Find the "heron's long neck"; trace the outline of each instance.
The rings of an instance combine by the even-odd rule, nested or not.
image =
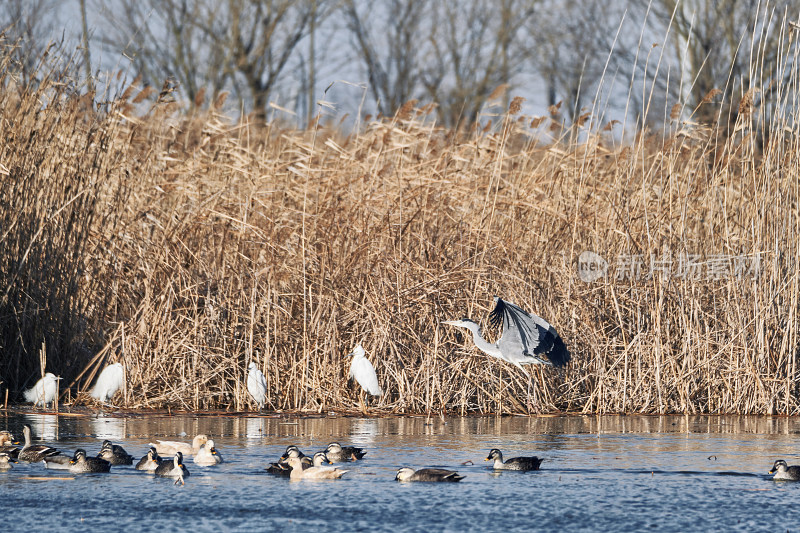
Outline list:
[[[469,324],[468,329],[472,332],[474,343],[478,348],[489,355],[496,357],[501,358],[501,353],[497,345],[486,341],[482,336],[480,328],[477,324]]]

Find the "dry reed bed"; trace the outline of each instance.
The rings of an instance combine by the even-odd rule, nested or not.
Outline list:
[[[244,370],[251,358],[263,369],[269,386],[268,408],[279,410],[352,410],[358,408],[357,389],[347,382],[347,352],[362,341],[387,394],[372,405],[379,412],[512,412],[564,410],[590,412],[797,413],[798,177],[797,128],[784,116],[797,102],[779,101],[767,125],[758,113],[741,113],[736,134],[725,140],[714,130],[692,125],[665,139],[640,135],[621,149],[612,149],[597,135],[546,144],[534,141],[511,113],[489,133],[458,134],[437,129],[424,112],[408,108],[347,138],[325,130],[293,131],[231,123],[211,106],[204,115],[185,116],[163,98],[134,87],[97,113],[59,78],[45,79],[36,87],[19,87],[1,68],[0,113],[4,131],[0,143],[0,323],[1,377],[14,391],[30,385],[39,371],[39,347],[46,343],[48,368],[85,387],[105,362],[123,361],[129,377],[122,404],[131,408],[248,409]],[[438,321],[468,315],[485,325],[495,293],[542,315],[559,330],[574,355],[566,371],[533,368],[534,396],[527,398],[528,376],[516,369],[478,353],[467,338]],[[647,276],[650,258],[664,258],[674,270],[681,254],[691,254],[703,273],[724,255],[729,272],[739,257],[761,257],[758,276]],[[578,277],[577,258],[583,250],[595,251],[610,262],[610,276],[588,283]],[[643,276],[614,277],[621,261],[642,256]],[[770,143],[759,147],[760,132]]]

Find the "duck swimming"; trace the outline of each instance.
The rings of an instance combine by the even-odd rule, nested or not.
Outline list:
[[[269,465],[265,470],[271,474],[290,477],[293,468],[287,462],[290,457],[295,457],[301,460],[301,468],[304,470],[313,466],[312,458],[309,457],[302,454],[296,446],[290,445],[285,453],[279,458],[278,462],[269,463]]]
[[[102,446],[101,450],[96,457],[104,459],[112,465],[132,465],[135,458],[127,453],[122,446],[112,444],[109,440],[104,440]]]
[[[30,463],[42,461],[46,457],[55,455],[59,453],[57,449],[46,445],[33,445],[31,442],[31,429],[29,425],[25,425],[23,429],[25,444],[19,452],[17,459],[20,461]]]
[[[4,453],[8,454],[12,458],[16,458],[20,450],[15,444],[13,436],[9,431],[0,431],[0,453]]]
[[[45,466],[47,469],[58,470],[70,470],[71,462],[75,455],[67,455],[60,452],[54,455],[45,457],[44,460]]]
[[[291,475],[292,468],[288,464],[284,462],[276,462],[268,464],[270,465],[265,469],[267,473],[273,474],[274,475],[287,476],[287,477]]]
[[[213,440],[209,439],[200,449],[195,455],[193,460],[196,464],[208,466],[218,464],[223,462],[223,459],[216,449]]]
[[[153,472],[161,465],[162,459],[154,447],[150,447],[147,454],[143,457],[140,460],[135,467],[136,470],[144,471]]]
[[[292,469],[290,475],[290,479],[294,480],[303,479],[337,479],[342,477],[348,471],[338,469],[337,467],[321,466],[314,466],[303,469],[301,459],[294,457],[290,457],[287,461],[289,465]]]
[[[316,467],[321,467],[326,465],[333,464],[332,463],[327,456],[325,452],[316,452],[313,457],[311,466]],[[310,467],[304,465],[304,470]]]
[[[502,454],[499,449],[492,449],[485,461],[494,460],[493,468],[496,470],[504,470],[527,471],[539,470],[542,459],[534,456],[530,457],[518,457],[510,458],[504,462]]]
[[[800,480],[800,466],[788,466],[785,460],[776,460],[772,468],[769,472],[769,474],[774,474],[773,480],[777,480],[796,481]]]
[[[303,459],[301,458],[307,457],[299,449],[296,445],[288,445],[283,455],[280,457],[279,462],[285,462],[289,458],[294,457]]]
[[[460,475],[454,471],[436,468],[426,468],[415,471],[407,467],[398,469],[395,480],[400,481],[414,481],[437,482],[457,482],[466,477]]]
[[[204,444],[209,440],[206,434],[199,434],[194,437],[192,444],[178,441],[165,441],[157,440],[155,444],[149,444],[155,448],[160,455],[176,455],[177,452],[181,452],[184,455],[193,455],[197,453],[203,444]]]
[[[77,449],[70,463],[69,471],[75,473],[101,473],[110,471],[111,464],[107,461],[103,459],[91,457],[87,457],[85,450],[81,449]]]
[[[190,476],[190,473],[183,463],[183,455],[181,452],[177,452],[175,456],[172,460],[163,460],[161,464],[154,471],[157,477],[172,477],[177,478],[176,483],[183,480],[183,478]]]
[[[11,462],[16,462],[10,455],[9,453],[5,452],[0,452],[0,471],[4,471],[9,470],[12,468]]]
[[[328,445],[325,451],[328,459],[333,462],[353,461],[362,459],[366,453],[362,448],[349,446],[342,447],[338,442],[333,442]]]

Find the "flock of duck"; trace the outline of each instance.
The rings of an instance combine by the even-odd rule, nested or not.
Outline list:
[[[31,428],[26,424],[23,429],[24,445],[20,449],[9,431],[0,431],[0,472],[10,470],[13,462],[35,463],[43,461],[48,469],[66,470],[72,473],[98,473],[109,472],[112,465],[133,465],[135,459],[123,447],[104,440],[96,457],[90,457],[84,449],[77,449],[71,456],[45,444],[33,444]],[[150,444],[149,452],[136,463],[135,469],[152,473],[160,477],[175,478],[175,484],[182,483],[190,474],[184,462],[184,456],[193,456],[194,463],[205,466],[220,464],[223,460],[212,439],[200,433],[191,443],[160,440]],[[332,442],[325,449],[310,456],[305,455],[296,445],[289,445],[282,456],[275,462],[269,464],[265,470],[271,474],[288,477],[292,480],[309,479],[337,479],[349,472],[331,464],[363,460],[367,452],[361,448]],[[457,482],[465,477],[452,470],[437,468],[424,468],[417,470],[407,467],[401,467],[394,478],[398,481]],[[485,461],[493,461],[493,470],[533,471],[539,470],[543,459],[533,456],[504,459],[501,450],[491,449]],[[800,481],[800,466],[789,466],[785,460],[776,460],[769,472],[778,481]]]
[[[53,447],[43,444],[33,444],[31,428],[26,424],[23,429],[24,445],[20,449],[9,431],[0,431],[0,471],[12,469],[12,462],[34,463],[43,462],[48,469],[65,470],[74,473],[100,473],[109,472],[112,465],[133,465],[135,459],[123,447],[104,440],[96,457],[89,456],[85,449],[77,449],[72,455],[66,454]],[[182,483],[190,474],[183,462],[184,455],[194,455],[193,461],[199,465],[215,465],[223,461],[212,440],[203,435],[198,435],[191,444],[174,441],[158,441],[151,445],[146,455],[139,460],[135,466],[136,470],[151,472],[160,477],[171,477]],[[173,455],[167,459],[161,455]]]
[[[96,457],[89,456],[84,449],[78,449],[71,455],[63,453],[53,447],[43,444],[32,444],[31,426],[25,425],[23,430],[24,444],[20,449],[9,431],[0,431],[0,471],[9,470],[14,462],[33,463],[43,462],[48,469],[66,470],[72,473],[108,473],[113,465],[133,465],[135,459],[121,446],[104,440]],[[306,455],[295,445],[289,445],[281,457],[266,467],[266,473],[287,477],[292,480],[307,479],[338,479],[349,471],[332,464],[362,460],[367,452],[362,448],[342,445],[333,441],[325,449],[310,456]],[[175,484],[182,483],[190,475],[183,458],[191,455],[195,464],[206,466],[222,463],[223,459],[212,440],[200,433],[191,443],[159,440],[151,444],[147,454],[136,463],[135,469],[152,473],[160,477],[175,478]],[[407,467],[398,469],[395,477],[397,481],[456,482],[465,478],[456,471],[439,468],[424,468],[417,470]],[[534,471],[539,469],[542,459],[535,457],[515,457],[504,461],[500,449],[492,449],[485,461],[493,461],[494,470]]]

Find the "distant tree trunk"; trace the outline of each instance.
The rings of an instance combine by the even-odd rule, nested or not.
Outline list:
[[[84,62],[84,65],[87,87],[88,92],[94,92],[94,86],[92,74],[91,58],[89,44],[89,34],[86,10],[86,0],[80,0],[80,6],[82,25],[82,42]]]
[[[308,89],[307,99],[308,103],[307,110],[307,122],[315,115],[315,96],[316,76],[315,53],[315,40],[317,16],[317,0],[311,0],[311,14],[309,24],[309,46],[308,69]]]

